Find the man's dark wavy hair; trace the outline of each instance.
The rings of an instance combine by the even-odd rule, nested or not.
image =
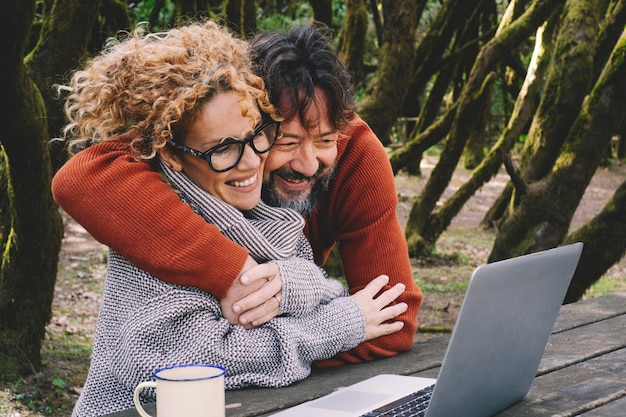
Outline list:
[[[277,106],[279,99],[286,100],[288,105],[281,106],[281,117],[288,121],[297,116],[307,129],[317,126],[317,120],[307,120],[305,116],[307,111],[312,105],[316,105],[314,87],[320,88],[326,93],[328,101],[328,119],[334,129],[342,130],[354,116],[354,91],[351,77],[345,66],[332,49],[330,30],[326,25],[314,24],[295,28],[287,32],[267,32],[256,35],[251,41],[253,57],[257,72],[265,81],[271,102]]]

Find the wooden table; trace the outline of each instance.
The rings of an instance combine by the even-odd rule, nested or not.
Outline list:
[[[584,417],[626,417],[626,291],[563,306],[561,310],[529,396],[496,416],[500,417],[572,417],[580,415]],[[236,407],[226,409],[226,417],[267,416],[281,409],[322,396],[338,388],[351,384],[380,373],[390,373],[431,377],[436,378],[450,336],[442,336],[415,343],[411,351],[390,358],[367,363],[314,371],[310,377],[289,387],[274,389],[246,389],[226,392],[226,404]],[[138,415],[133,409],[110,415],[110,417],[134,417]],[[154,415],[154,409],[147,408]]]

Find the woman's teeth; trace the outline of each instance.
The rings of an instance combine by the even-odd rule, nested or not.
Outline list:
[[[256,182],[258,174],[256,174],[246,180],[241,182],[239,181],[232,181],[231,184],[236,187],[246,187]]]

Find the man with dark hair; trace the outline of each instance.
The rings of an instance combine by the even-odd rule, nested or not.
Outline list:
[[[343,64],[329,47],[330,43],[325,27],[314,28],[310,26],[287,33],[270,32],[259,35],[251,41],[259,74],[264,79],[271,101],[279,106],[279,111],[289,127],[298,121],[303,135],[310,134],[319,165],[315,171],[315,158],[292,158],[283,154],[295,151],[301,144],[301,136],[291,134],[290,129],[283,129],[284,140],[277,149],[283,153],[281,160],[273,164],[277,169],[268,171],[265,179],[264,200],[273,205],[290,207],[305,215],[312,214],[319,197],[326,188],[332,176],[336,150],[336,142],[340,131],[346,129],[354,116],[354,95],[350,77]],[[290,169],[287,162],[307,160],[313,164],[302,171]],[[326,129],[321,130],[320,122],[325,117]],[[296,182],[298,186],[290,186]]]
[[[350,293],[358,291],[379,275],[389,275],[388,288],[398,283],[406,284],[406,291],[395,301],[408,303],[408,310],[397,317],[393,333],[364,343],[319,364],[325,366],[391,356],[411,347],[417,326],[417,314],[423,295],[414,282],[405,239],[396,215],[397,199],[393,174],[384,148],[369,127],[353,112],[354,94],[348,72],[332,50],[326,28],[307,26],[284,33],[275,32],[260,34],[252,40],[258,70],[283,121],[282,134],[270,152],[265,166],[263,199],[271,205],[294,208],[306,217],[306,235],[312,244],[316,264],[324,265],[334,244],[338,245]],[[179,199],[148,164],[135,160],[117,144],[106,142],[87,148],[70,159],[55,176],[52,189],[57,202],[98,240],[120,253],[136,265],[156,276],[173,283],[198,287],[220,298],[224,316],[247,327],[259,325],[279,314],[280,297],[286,297],[275,271],[253,261],[245,250],[221,234],[217,227],[208,224]],[[153,218],[156,212],[164,220],[157,228],[140,219]],[[115,191],[108,187],[111,177],[120,185]]]

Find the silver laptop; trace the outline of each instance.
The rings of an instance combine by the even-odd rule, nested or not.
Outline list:
[[[383,413],[408,397],[416,396],[415,392],[426,388],[428,401],[423,412],[426,417],[489,417],[523,399],[528,395],[564,297],[579,260],[583,243],[569,245],[480,266],[473,273],[437,379],[385,374],[373,377],[330,394],[274,414],[281,417],[346,417],[395,415]]]

